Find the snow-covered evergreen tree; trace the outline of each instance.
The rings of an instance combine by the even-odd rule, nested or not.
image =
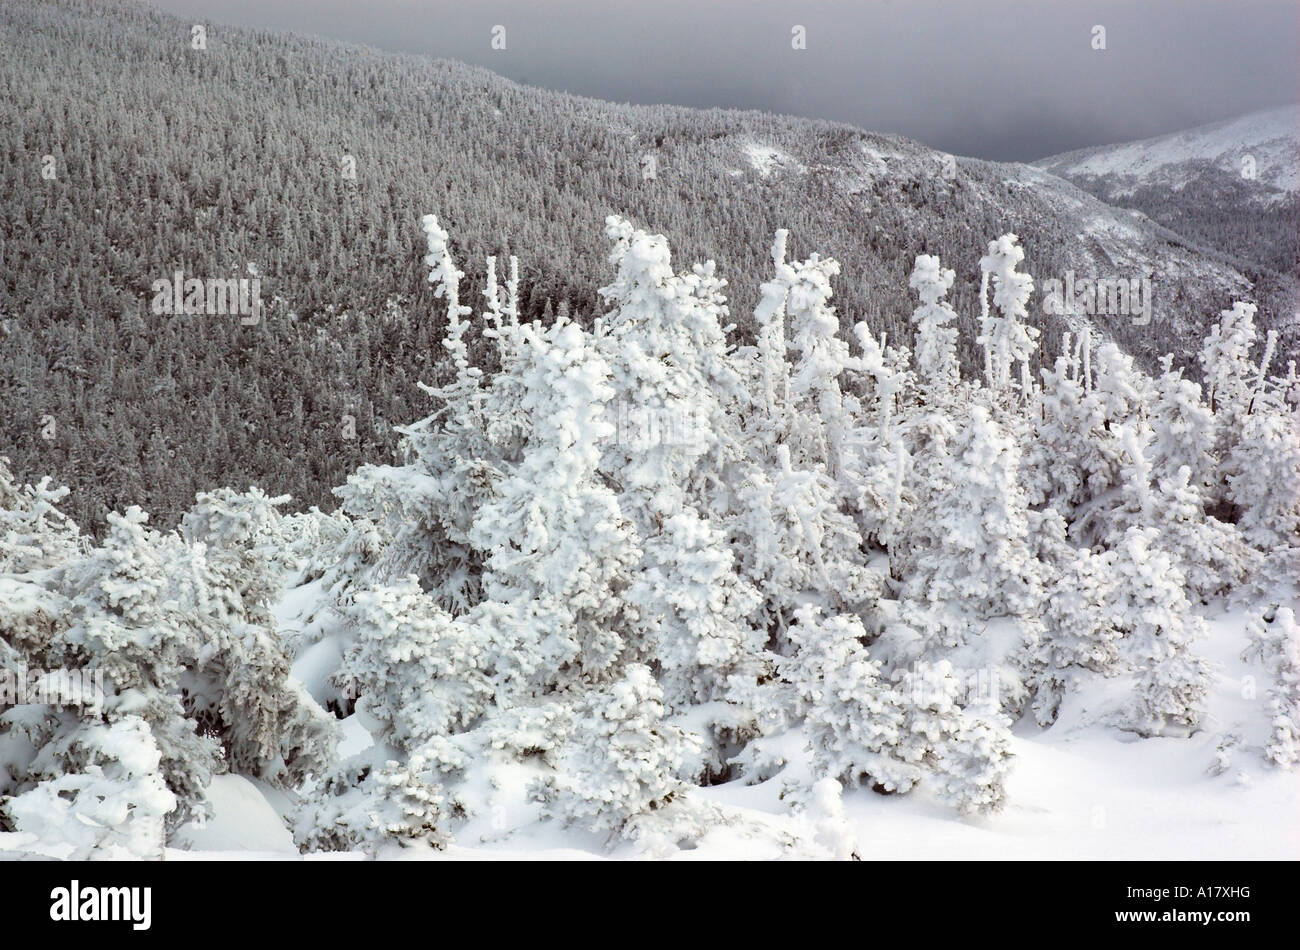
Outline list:
[[[1019,449],[982,406],[975,406],[954,443],[944,484],[950,487],[913,516],[929,532],[933,542],[917,559],[915,572],[904,580],[904,591],[914,613],[913,621],[929,640],[951,647],[965,642],[979,622],[1001,616],[1029,618],[1037,611],[1041,596],[1041,577],[1027,544],[1028,522],[1024,495],[1018,481]]]
[[[234,771],[294,787],[310,773],[320,773],[333,761],[335,737],[329,717],[289,675],[288,660],[271,611],[283,588],[284,565],[277,545],[279,515],[275,508],[288,497],[270,498],[256,488],[242,494],[223,489],[198,495],[195,506],[183,517],[179,533],[188,543],[181,557],[173,563],[173,587],[178,615],[193,627],[201,649],[184,682],[186,712],[197,720],[202,731],[220,738],[226,765]]]
[[[952,387],[959,378],[959,368],[956,356],[957,329],[949,325],[958,316],[948,303],[943,299],[953,284],[956,272],[942,267],[938,257],[930,255],[918,255],[908,282],[909,286],[917,291],[921,304],[914,312],[911,319],[916,328],[915,358],[917,373],[931,393],[931,399],[941,399],[941,394]]]
[[[1241,655],[1244,662],[1259,662],[1273,677],[1274,683],[1266,697],[1270,729],[1264,752],[1267,760],[1282,768],[1293,768],[1300,760],[1300,626],[1291,607],[1279,607],[1269,615],[1253,618],[1247,626],[1248,645]]]
[[[174,543],[168,553],[160,535],[147,529],[147,514],[134,507],[121,514],[108,515],[109,532],[101,546],[69,571],[68,594],[71,603],[67,627],[55,638],[51,653],[64,657],[69,667],[102,670],[105,680],[104,715],[110,723],[129,716],[146,721],[161,757],[160,769],[178,802],[169,819],[172,826],[206,810],[206,787],[219,766],[220,745],[214,737],[199,734],[197,721],[186,713],[179,686],[203,648],[193,627],[181,621],[175,600],[169,599],[168,556],[179,554]]]
[[[393,760],[371,763],[363,756],[344,764],[326,778],[317,794],[303,801],[294,817],[294,838],[303,851],[341,851],[360,850],[376,855],[387,843],[405,847],[420,842],[433,847],[441,847],[451,840],[445,826],[450,822],[441,786],[429,784],[421,777],[425,771],[423,759],[416,754],[406,764]]]
[[[1237,523],[1246,539],[1261,551],[1280,547],[1295,548],[1300,545],[1300,416],[1294,410],[1273,404],[1260,394],[1251,410],[1241,418],[1237,438],[1227,452],[1222,468],[1227,484],[1225,497],[1238,514]]]
[[[1005,390],[1010,384],[1013,364],[1019,366],[1019,385],[1026,395],[1033,387],[1029,372],[1029,360],[1037,346],[1038,329],[1024,322],[1028,315],[1027,305],[1033,289],[1033,278],[1015,269],[1024,259],[1024,253],[1015,234],[1008,233],[989,243],[988,252],[980,261],[981,275],[981,317],[980,334],[977,340],[985,351],[985,374],[989,387],[995,391]],[[993,289],[993,303],[999,314],[993,314],[989,308],[988,289],[991,278]]]
[[[727,411],[729,396],[739,397],[742,377],[728,367],[721,318],[720,284],[711,265],[698,265],[688,274],[674,275],[665,239],[635,229],[621,218],[611,217],[605,229],[614,245],[610,260],[618,268],[614,282],[600,291],[612,306],[598,337],[611,369],[615,400],[635,418],[692,420],[677,438],[610,440],[600,466],[617,488],[619,505],[641,539],[642,561],[625,596],[638,619],[640,640],[652,644],[668,708],[725,697],[731,676],[756,677],[762,668],[761,650],[764,636],[749,623],[760,602],[756,591],[736,570],[735,560],[708,508],[708,479],[731,464],[735,437]]]
[[[1230,310],[1221,311],[1219,322],[1213,326],[1199,353],[1199,360],[1205,381],[1206,399],[1215,416],[1228,422],[1238,419],[1245,414],[1257,368],[1250,359],[1250,352],[1257,338],[1254,317],[1257,307],[1253,304],[1237,301]]]
[[[53,487],[50,477],[42,478],[37,485],[20,486],[14,481],[7,457],[0,456],[0,573],[18,574],[54,567],[77,555],[79,551],[77,526],[58,507],[70,491],[65,487]]]
[[[1034,712],[1040,724],[1047,725],[1054,721],[1062,699],[1080,669],[1110,674],[1118,671],[1120,631],[1116,627],[1110,609],[1116,583],[1113,552],[1095,552],[1086,548],[1070,548],[1063,555],[1064,562],[1050,587],[1045,592],[1042,632],[1034,659]]]
[[[1206,661],[1192,652],[1192,643],[1205,634],[1205,622],[1193,610],[1185,594],[1183,574],[1167,554],[1157,549],[1158,533],[1154,528],[1130,527],[1116,550],[1114,564],[1118,581],[1113,610],[1115,625],[1124,632],[1124,645],[1128,658],[1141,669],[1127,712],[1125,725],[1142,735],[1185,735],[1197,730],[1202,713],[1202,704],[1209,687],[1210,669]]]
[[[375,724],[373,735],[402,752],[417,752],[429,738],[469,726],[492,702],[493,692],[486,646],[476,628],[447,614],[431,597],[420,589],[413,576],[398,585],[379,587],[359,593],[349,619],[357,632],[356,639],[333,678],[343,689],[359,698],[358,709]]]
[[[894,673],[895,686],[904,710],[903,736],[894,753],[905,761],[923,765],[923,784],[928,785],[937,798],[964,813],[1000,811],[1005,802],[1005,783],[1011,768],[1009,723],[993,695],[975,695],[964,708],[958,701],[962,697],[963,685],[946,659],[932,665],[922,665]]]
[[[872,660],[862,642],[868,637],[859,619],[849,615],[823,616],[819,607],[802,607],[788,633],[795,648],[793,656],[780,662],[779,673],[793,688],[796,715],[803,719],[817,775],[838,780],[853,788],[865,782],[886,792],[907,792],[919,781],[923,771],[919,759],[910,760],[897,754],[905,725],[901,698],[881,673],[880,664]]]
[[[620,509],[617,497],[598,474],[602,442],[615,434],[603,410],[615,393],[608,383],[609,370],[579,326],[558,323],[547,330],[523,326],[517,356],[523,389],[522,405],[531,423],[521,461],[498,483],[494,497],[478,509],[467,539],[484,555],[483,593],[494,601],[536,611],[537,628],[522,632],[518,650],[537,650],[536,664],[553,684],[558,673],[592,683],[612,673],[625,654],[634,658],[648,654],[650,645],[636,642],[635,615],[622,598],[640,554],[635,533]]]
[[[1149,416],[1154,438],[1150,456],[1156,480],[1177,476],[1181,467],[1188,467],[1188,486],[1203,492],[1213,488],[1217,481],[1217,461],[1214,454],[1217,439],[1215,416],[1202,400],[1200,386],[1184,378],[1182,369],[1172,369],[1172,357],[1166,357],[1162,364],[1163,372],[1155,379],[1155,393]]]
[[[27,779],[36,784],[0,805],[16,832],[34,835],[44,849],[52,850],[60,857],[75,860],[103,860],[162,859],[165,842],[165,820],[177,809],[178,801],[165,784],[161,771],[161,755],[145,719],[127,714],[110,723],[88,722],[58,731],[55,738],[43,746],[27,768]]]

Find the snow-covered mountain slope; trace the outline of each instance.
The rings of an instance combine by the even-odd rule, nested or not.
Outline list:
[[[1296,224],[1300,213],[1300,106],[1294,105],[1247,114],[1238,118],[1135,142],[1084,149],[1042,159],[1034,165],[1079,185],[1108,203],[1137,208],[1169,227],[1245,261],[1288,273],[1296,269]]]
[[[1257,200],[1277,200],[1300,191],[1300,104],[1256,112],[1240,117],[1179,132],[1123,144],[1088,148],[1042,159],[1034,164],[1062,177],[1073,179],[1092,175],[1111,179],[1114,197],[1122,196],[1142,186],[1160,184],[1176,192],[1210,169],[1255,183]]]

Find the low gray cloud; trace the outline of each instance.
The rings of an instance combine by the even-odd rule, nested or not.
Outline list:
[[[451,58],[482,65],[520,82],[618,101],[762,109],[844,121],[872,130],[900,133],[954,153],[997,159],[1029,160],[1068,149],[1145,137],[1295,101],[1300,95],[1300,5],[1293,0],[842,0],[652,0],[643,4],[610,0],[461,0],[158,0],[155,5],[199,22],[214,22],[327,36],[389,49]],[[491,30],[497,23],[506,27],[506,50],[491,49]],[[792,49],[791,28],[797,24],[806,28],[807,49]],[[1094,27],[1105,27],[1105,50],[1094,49]]]

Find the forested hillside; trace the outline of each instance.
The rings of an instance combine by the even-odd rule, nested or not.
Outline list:
[[[1105,317],[1097,325],[1147,367],[1165,350],[1186,361],[1216,313],[1236,299],[1255,299],[1265,329],[1294,311],[1272,285],[1259,285],[1139,215],[1118,211],[1038,169],[946,157],[912,142],[824,122],[728,111],[622,106],[519,86],[481,69],[320,41],[207,25],[205,49],[192,48],[191,24],[135,4],[7,0],[0,8],[0,322],[0,391],[6,452],[20,481],[50,474],[73,488],[68,512],[84,529],[101,534],[107,511],[140,503],[160,526],[172,525],[201,489],[256,484],[301,506],[332,506],[329,490],[362,463],[388,460],[397,440],[387,421],[417,419],[428,406],[416,384],[447,381],[442,318],[420,265],[418,218],[437,207],[468,267],[464,299],[478,302],[486,255],[519,252],[521,313],[527,319],[567,310],[585,327],[601,311],[605,252],[598,222],[615,212],[668,237],[683,260],[712,257],[731,286],[732,341],[753,341],[755,289],[768,267],[765,244],[777,226],[792,229],[794,254],[816,248],[840,261],[849,276],[836,284],[842,328],[862,322],[900,344],[911,343],[906,270],[919,252],[970,262],[996,234],[1014,230],[1028,252],[1025,269],[1034,276],[1150,277],[1157,315],[1149,327]],[[153,314],[151,285],[178,272],[207,279],[260,275],[267,310],[254,326],[229,316]],[[977,372],[978,272],[967,266],[951,288],[963,370]],[[1052,358],[1068,319],[1045,314],[1034,299],[1027,319],[1041,328],[1045,358]],[[1294,331],[1284,325],[1279,350],[1294,352]]]

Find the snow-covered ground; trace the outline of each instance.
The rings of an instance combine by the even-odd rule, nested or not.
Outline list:
[[[1300,784],[1295,773],[1266,765],[1260,754],[1267,726],[1258,697],[1267,689],[1267,677],[1238,658],[1246,643],[1244,613],[1220,610],[1210,617],[1210,636],[1198,644],[1199,652],[1219,665],[1204,727],[1190,738],[1140,738],[1100,723],[1121,703],[1130,685],[1128,677],[1089,681],[1085,701],[1077,691],[1067,699],[1057,724],[1043,731],[1027,719],[1017,726],[1013,740],[1014,770],[1007,786],[1007,808],[994,816],[964,818],[918,793],[886,797],[862,788],[843,794],[844,823],[837,830],[862,860],[965,859],[1300,859]],[[649,857],[679,860],[817,858],[831,857],[818,834],[825,819],[814,806],[797,813],[782,796],[799,769],[794,763],[769,781],[751,787],[738,782],[691,791],[703,802],[716,805],[726,820],[692,843],[616,843],[611,849],[602,838],[535,818],[536,807],[525,803],[526,770],[518,769],[498,793],[506,805],[469,823],[446,850],[391,846],[379,855],[387,859],[472,860],[572,860]],[[173,839],[167,859],[300,858],[279,815],[289,804],[282,793],[237,775],[216,777],[210,792],[216,815],[204,827],[186,826]],[[344,752],[356,751],[370,741],[353,717],[344,721]],[[308,860],[360,859],[360,853],[305,855]],[[1226,749],[1226,766],[1219,770],[1221,745]]]
[[[746,160],[762,177],[766,177],[774,172],[789,169],[803,171],[803,166],[789,154],[774,146],[751,142],[746,142],[742,147]]]

